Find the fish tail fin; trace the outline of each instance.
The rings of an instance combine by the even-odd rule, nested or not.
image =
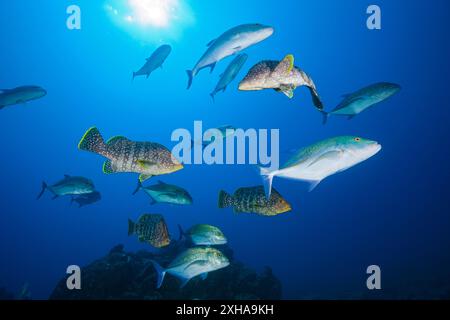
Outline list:
[[[166,270],[159,265],[156,261],[152,260],[150,260],[154,267],[157,274],[157,283],[156,287],[158,290],[161,286],[164,279],[165,273],[166,275]]]
[[[181,225],[178,224],[179,232],[179,237],[178,241],[182,240],[182,238],[186,235],[184,231],[181,226]]]
[[[45,191],[48,187],[49,186],[45,183],[47,182],[42,182],[42,188],[40,192],[37,197],[37,199],[40,199],[41,198]]]
[[[193,78],[194,75],[192,70],[186,70],[188,77],[188,84],[187,89],[189,89],[190,88],[192,84]]]
[[[135,223],[130,219],[128,219],[128,236],[132,235],[133,233],[134,235],[135,227]]]
[[[211,92],[213,93],[210,93],[210,95],[212,99],[213,103],[215,103],[215,92]]]
[[[142,185],[141,181],[138,180],[137,186],[135,190],[132,194],[133,195],[135,195],[142,187]]]
[[[329,113],[322,110],[320,111],[321,113],[323,118],[322,121],[322,122],[324,126],[327,122],[329,117]]]
[[[220,190],[219,194],[218,207],[221,208],[225,208],[229,207],[233,205],[233,197],[229,194],[226,192],[222,190]]]
[[[272,184],[273,178],[276,174],[276,171],[269,168],[261,167],[259,167],[259,172],[262,178],[265,192],[267,199],[270,199],[272,188]]]
[[[95,127],[90,127],[83,136],[78,145],[78,148],[81,150],[87,151],[99,154],[105,156],[107,155],[107,150],[105,142],[101,134],[97,128]]]

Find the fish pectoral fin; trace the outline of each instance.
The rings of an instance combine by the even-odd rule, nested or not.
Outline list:
[[[282,84],[278,90],[278,92],[282,92],[284,94],[289,98],[291,99],[295,96],[294,95],[295,86],[283,85]]]
[[[146,174],[142,174],[140,175],[139,176],[139,182],[141,182],[141,183],[151,178],[152,176],[153,175]]]
[[[287,75],[293,70],[294,66],[294,56],[291,54],[289,54],[284,57],[284,58],[275,68],[273,72],[273,73],[283,75]]]
[[[203,273],[200,275],[202,280],[206,280],[208,275],[208,273],[206,272],[204,273]]]
[[[310,167],[320,162],[320,161],[329,160],[336,158],[341,155],[343,151],[341,150],[332,150],[322,154],[311,162],[312,163],[309,163],[307,167]]]
[[[187,283],[189,282],[190,278],[182,278],[181,280],[180,289],[186,286]]]
[[[143,169],[148,169],[156,165],[156,163],[154,162],[149,161],[145,160],[138,160],[136,161],[140,168]]]

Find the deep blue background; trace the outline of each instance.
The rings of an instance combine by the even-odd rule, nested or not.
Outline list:
[[[285,298],[327,297],[354,297],[365,292],[366,266],[377,263],[382,269],[382,285],[385,291],[418,292],[424,297],[442,283],[450,281],[450,239],[448,150],[449,146],[449,56],[448,29],[450,6],[447,1],[376,1],[382,8],[382,31],[370,31],[365,27],[367,1],[263,1],[259,0],[189,1],[196,20],[177,41],[168,41],[174,48],[163,69],[155,71],[149,79],[139,78],[132,83],[131,76],[156,47],[155,43],[144,44],[114,25],[106,14],[100,1],[21,1],[0,2],[0,88],[10,88],[26,84],[41,85],[49,91],[46,97],[23,106],[10,107],[0,111],[1,145],[0,169],[0,284],[17,293],[24,282],[28,282],[34,298],[47,298],[69,264],[84,265],[103,255],[116,243],[124,243],[128,251],[146,247],[134,237],[127,238],[127,218],[136,218],[144,212],[164,213],[172,233],[177,236],[177,223],[187,227],[196,223],[209,223],[222,227],[238,259],[259,270],[268,264],[282,281]],[[239,187],[260,184],[260,177],[248,166],[190,166],[161,180],[186,187],[196,201],[192,207],[150,206],[146,195],[131,196],[136,180],[133,174],[106,176],[101,172],[102,158],[77,150],[77,143],[87,128],[96,124],[106,138],[120,134],[136,140],[156,141],[171,147],[170,134],[176,127],[191,128],[194,120],[203,120],[206,127],[228,124],[244,128],[281,128],[281,149],[286,150],[307,145],[331,136],[350,134],[376,140],[383,145],[382,151],[370,160],[341,174],[326,179],[314,192],[308,193],[304,183],[275,178],[274,185],[294,206],[294,212],[272,218],[235,214],[230,210],[217,209],[217,194],[220,189],[232,192]],[[187,91],[185,69],[191,69],[204,51],[207,43],[232,26],[250,22],[258,22],[275,26],[275,35],[247,51],[249,59],[244,69],[263,59],[280,59],[287,53],[295,54],[296,64],[312,76],[328,110],[338,104],[341,95],[378,81],[398,82],[403,89],[397,96],[349,121],[343,118],[332,118],[327,126],[322,126],[320,114],[313,108],[307,90],[298,88],[293,101],[273,91],[243,93],[236,90],[237,81],[212,104],[209,94],[230,59],[220,62],[211,76],[204,69],[195,79],[191,90]],[[52,183],[64,174],[82,175],[92,178],[103,195],[101,202],[81,210],[70,206],[68,199],[50,200],[49,193],[39,201],[34,200],[43,180]],[[70,31],[65,27],[66,7],[74,2],[82,8],[82,31]]]

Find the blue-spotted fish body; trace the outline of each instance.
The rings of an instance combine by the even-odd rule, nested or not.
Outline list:
[[[158,275],[157,284],[157,288],[160,288],[164,279],[166,273],[173,275],[181,280],[181,287],[185,286],[189,280],[201,274],[203,279],[205,279],[208,273],[214,271],[227,267],[230,263],[227,257],[220,251],[214,248],[208,247],[193,247],[195,248],[190,248],[184,251],[180,254],[169,264],[167,268],[162,268],[156,261],[152,261]]]
[[[318,94],[316,87],[312,79],[302,70],[294,65],[294,59],[293,55],[288,55],[281,61],[266,60],[258,63],[251,68],[239,85],[239,90],[246,91],[255,91],[267,89],[274,89],[275,91],[284,93],[288,98],[293,98],[295,89],[302,86],[306,86],[310,91],[314,105],[320,110],[323,110],[323,105]]]
[[[239,54],[233,59],[225,70],[220,76],[220,79],[212,93],[210,95],[214,101],[215,95],[222,90],[224,92],[229,84],[233,81],[245,63],[248,57],[248,54]]]
[[[54,196],[53,199],[61,196],[72,195],[82,195],[91,193],[95,191],[95,186],[91,180],[83,177],[75,176],[65,175],[63,179],[59,181],[52,185],[48,185],[44,181],[42,184],[42,189],[37,198],[39,199],[44,193],[47,190],[51,192]]]
[[[329,112],[322,111],[324,124],[326,123],[329,116],[334,115],[346,116],[350,119],[367,109],[387,99],[400,91],[401,87],[397,84],[385,82],[379,82],[363,88],[351,94],[344,95],[344,100],[333,110]]]
[[[159,248],[167,246],[170,244],[170,238],[167,226],[163,216],[158,214],[143,214],[137,221],[136,223],[129,219],[128,222],[128,234],[129,236],[134,234],[138,236],[139,241],[148,243],[154,247]]]
[[[265,192],[263,186],[258,186],[256,187],[248,187],[240,188],[232,195],[231,195],[224,191],[220,191],[218,203],[219,208],[233,207],[235,213],[253,213],[265,216],[275,216],[292,210],[290,204],[274,189],[269,199],[266,198]]]
[[[162,66],[165,61],[169,55],[171,51],[171,46],[169,45],[162,45],[156,49],[150,57],[146,59],[146,63],[136,72],[133,72],[133,79],[137,76],[145,76],[148,78],[151,73],[158,68],[162,68]]]
[[[0,89],[0,109],[4,108],[4,107],[22,103],[44,97],[48,93],[43,88],[36,86],[23,86],[12,89]]]
[[[314,189],[321,181],[327,177],[348,169],[370,158],[376,154],[381,150],[381,145],[374,141],[352,136],[339,136],[324,140],[307,147],[301,149],[292,156],[281,168],[273,170],[266,168],[260,168],[260,173],[263,179],[265,189],[267,198],[271,195],[272,185],[272,180],[274,176],[285,178],[305,181],[310,183],[310,190]]]
[[[107,174],[117,173],[121,172],[136,173],[140,174],[139,181],[144,181],[152,176],[172,173],[183,168],[183,166],[172,154],[168,149],[159,143],[149,142],[135,142],[121,136],[116,136],[105,142],[97,128],[91,127],[85,134],[78,145],[79,149],[99,154],[107,158],[103,166],[103,172]]]

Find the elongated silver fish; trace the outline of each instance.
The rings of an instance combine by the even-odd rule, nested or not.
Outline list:
[[[208,272],[215,271],[227,267],[230,263],[227,257],[219,250],[209,247],[195,247],[186,250],[179,255],[171,262],[167,268],[162,268],[156,261],[152,261],[154,267],[158,275],[157,284],[157,288],[160,288],[164,279],[166,273],[173,275],[181,280],[181,287],[185,286],[189,280],[196,276],[201,275],[203,279],[206,279]]]
[[[150,57],[146,59],[146,63],[137,72],[133,72],[133,79],[137,76],[145,76],[148,78],[151,73],[158,68],[162,68],[162,66],[165,61],[171,52],[171,50],[172,50],[170,45],[162,45],[156,49]]]
[[[144,187],[140,181],[138,181],[138,185],[136,189],[133,193],[134,196],[139,190],[143,190],[152,200],[151,204],[162,203],[181,205],[191,205],[193,202],[192,198],[188,192],[184,189],[175,185],[167,184],[159,180],[157,184],[155,185]]]
[[[23,86],[12,89],[0,89],[0,109],[4,108],[4,107],[22,103],[44,97],[48,93],[43,88],[36,86]]]
[[[275,30],[271,27],[258,24],[244,24],[235,27],[225,32],[216,39],[209,42],[207,51],[203,55],[192,70],[187,70],[188,77],[189,79],[187,88],[189,89],[192,83],[193,77],[197,75],[200,70],[207,67],[210,67],[212,72],[217,62],[244,49],[260,42],[271,36]]]
[[[329,176],[345,170],[372,157],[381,150],[381,145],[376,142],[358,137],[348,136],[341,136],[327,139],[300,150],[279,169],[275,170],[270,170],[266,168],[260,168],[260,173],[263,179],[266,195],[270,198],[272,187],[272,180],[274,176],[297,180],[308,181],[311,185],[309,190],[312,190],[324,179]]]
[[[70,195],[83,195],[95,192],[95,186],[91,180],[83,177],[65,175],[63,179],[59,181],[52,185],[49,185],[45,182],[42,183],[42,189],[36,199],[40,199],[46,190],[50,191],[54,195],[53,200],[61,196]]]
[[[225,91],[227,87],[235,78],[245,63],[249,55],[245,54],[239,54],[233,59],[224,72],[220,75],[220,79],[215,88],[214,91],[210,94],[214,102],[214,98],[216,94],[220,91]]]
[[[274,89],[275,91],[284,93],[288,98],[293,98],[294,94],[294,90],[298,87],[305,86],[310,90],[314,106],[320,110],[324,108],[317,91],[316,87],[313,81],[304,71],[299,68],[294,66],[294,59],[293,55],[288,55],[281,61],[266,60],[258,63],[250,69],[248,73],[239,85],[239,90],[246,91],[255,91],[267,89]]]
[[[325,125],[330,115],[337,115],[346,116],[350,119],[372,106],[381,102],[387,99],[400,91],[401,87],[396,84],[384,82],[376,83],[361,89],[351,94],[344,95],[344,100],[333,110],[329,112],[321,111],[323,115],[323,122]]]
[[[103,173],[108,174],[121,172],[136,173],[140,173],[139,181],[143,182],[153,176],[172,173],[183,168],[183,166],[172,154],[167,148],[160,144],[152,142],[135,142],[121,136],[116,136],[108,140],[106,143],[97,128],[91,127],[83,136],[78,145],[78,149],[99,154],[107,158],[103,166]]]
[[[191,242],[195,245],[207,245],[205,246],[214,245],[222,245],[227,243],[227,239],[223,233],[218,227],[206,224],[197,224],[190,228],[185,232],[179,224],[180,240],[184,236]]]

